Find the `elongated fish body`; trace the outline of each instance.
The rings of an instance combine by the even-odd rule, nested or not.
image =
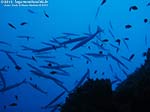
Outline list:
[[[31,87],[44,94],[45,94],[49,93],[45,91],[39,87],[37,85],[30,82],[27,82],[27,85],[28,83]]]
[[[103,32],[103,30],[99,27],[97,27],[97,31],[92,35],[86,38],[74,46],[71,50],[72,51],[82,46],[88,42],[89,41],[93,39],[98,33]]]
[[[77,84],[74,88],[73,91],[76,90],[80,85],[81,87],[81,85],[86,78],[90,75],[90,70],[88,68],[86,72]]]
[[[46,109],[50,107],[51,107],[51,105],[55,103],[59,98],[60,100],[60,96],[61,98],[65,93],[65,91],[62,92],[57,96],[49,103],[45,106],[42,107],[42,109]]]
[[[6,92],[7,91],[18,87],[25,83],[26,83],[26,79],[24,79],[24,80],[20,82],[6,87],[0,90],[0,92]]]
[[[120,64],[125,68],[128,69],[128,67],[117,58],[110,53],[108,53],[108,57],[109,56]]]
[[[31,74],[32,72],[33,74],[38,76],[41,77],[52,80],[52,81],[62,84],[63,82],[49,75],[47,75],[43,73],[37,72],[39,71],[30,70]]]
[[[3,84],[3,88],[6,88],[6,82],[4,77],[2,73],[1,72],[0,70],[0,78]]]

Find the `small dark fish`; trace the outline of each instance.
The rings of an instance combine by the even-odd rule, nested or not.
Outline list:
[[[143,52],[142,56],[145,57],[146,57],[147,53],[148,52]]]
[[[16,100],[18,100],[18,96],[16,95],[14,96]]]
[[[7,106],[17,106],[19,104],[15,103],[12,103]]]
[[[129,40],[129,38],[127,37],[125,37],[124,40]]]
[[[2,107],[5,109],[8,107],[5,105]]]
[[[106,2],[106,0],[102,0],[101,5],[104,5]]]
[[[49,72],[52,74],[56,74],[58,72],[54,71]]]
[[[21,22],[20,25],[23,26],[29,23],[25,22]]]
[[[138,7],[134,5],[135,6],[131,6],[129,9],[129,11],[134,10],[138,10]]]
[[[103,54],[103,51],[99,51],[99,54]]]
[[[148,3],[147,4],[146,6],[150,6],[150,2]]]
[[[27,11],[32,14],[36,14],[35,13],[33,10],[29,9]]]
[[[12,28],[16,30],[16,28],[13,24],[9,23],[7,24]]]
[[[103,39],[102,42],[108,42],[110,40],[106,39]]]
[[[95,74],[99,71],[95,70],[94,73]]]
[[[116,39],[115,42],[117,42],[120,47],[120,45],[121,40],[120,39]]]
[[[144,20],[144,23],[147,23],[148,21],[148,19],[146,17]]]
[[[132,54],[129,58],[128,60],[130,61],[134,58],[135,54]]]
[[[130,24],[125,25],[125,28],[128,29],[132,27]]]
[[[28,78],[32,81],[32,77]]]
[[[43,11],[45,16],[48,18],[49,18],[49,16],[46,12],[45,10]]]

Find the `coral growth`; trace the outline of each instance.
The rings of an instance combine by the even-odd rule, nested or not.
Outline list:
[[[92,79],[88,79],[84,84],[84,85],[78,88],[72,93],[70,93],[66,100],[65,104],[61,107],[61,112],[140,112],[150,112],[150,49],[148,49],[148,51],[146,55],[146,59],[144,65],[143,65],[128,77],[128,78],[118,85],[118,87],[113,91],[111,87],[111,83],[109,79],[104,80],[104,79],[99,80],[99,79],[94,80]]]

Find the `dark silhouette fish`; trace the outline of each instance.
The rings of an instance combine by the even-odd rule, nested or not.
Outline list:
[[[115,36],[111,30],[112,29],[108,29],[109,34],[113,37],[114,41],[115,40]]]
[[[12,103],[7,106],[17,106],[19,104],[15,103]]]
[[[24,80],[18,83],[8,86],[4,88],[0,89],[0,92],[6,92],[7,91],[18,87],[25,83],[26,83],[26,79],[24,79]]]
[[[111,64],[109,64],[110,69],[113,74],[114,71]]]
[[[129,9],[129,11],[136,10],[138,10],[138,7],[134,5],[135,6],[131,6]]]
[[[117,58],[110,53],[108,53],[109,58],[110,57],[121,65],[125,68],[128,69],[128,67],[122,62]]]
[[[135,54],[131,54],[131,55],[128,60],[131,61],[135,56]]]
[[[99,5],[96,12],[95,16],[95,20],[97,18],[100,11],[100,9],[101,5]]]
[[[12,28],[16,30],[16,28],[13,24],[9,23],[7,24]]]
[[[68,41],[61,42],[61,45],[74,43],[75,42],[81,41],[87,38],[87,36],[83,36],[85,37],[80,37],[72,39],[66,40]]]
[[[108,42],[110,40],[106,39],[104,39],[100,41],[104,42]]]
[[[2,82],[3,86],[3,88],[6,88],[6,81],[1,71],[0,72],[0,78]]]
[[[43,89],[38,86],[36,85],[38,84],[34,84],[30,82],[27,82],[27,84],[28,84],[33,88],[42,93],[47,95],[49,93],[43,90]]]
[[[25,22],[21,22],[20,25],[23,26],[29,23]]]
[[[49,16],[46,12],[45,10],[43,11],[45,16],[48,18],[49,18]]]
[[[128,38],[124,38],[123,41],[123,42],[128,50],[129,50],[128,44],[127,44],[126,40],[128,40]]]
[[[7,46],[11,46],[12,45],[4,41],[0,41],[0,44],[7,45]]]
[[[106,2],[106,0],[102,0],[101,5],[104,5]]]
[[[72,58],[81,59],[79,58],[81,57],[77,56],[71,54],[65,53],[65,55],[71,58]]]
[[[103,58],[107,56],[108,55],[97,53],[86,53],[85,55],[91,56],[97,58]]]
[[[148,21],[148,19],[146,17],[144,20],[144,23],[147,23]]]
[[[97,30],[94,34],[93,34],[83,40],[74,46],[71,50],[72,51],[84,45],[91,40],[99,33],[103,32],[103,31],[98,25]]]
[[[36,14],[35,13],[33,10],[29,9],[27,11],[32,14]]]
[[[63,89],[68,93],[70,93],[70,92],[64,85],[59,83],[56,81],[55,84],[56,84]]]
[[[50,107],[51,107],[51,105],[55,103],[59,98],[60,100],[60,96],[61,98],[65,93],[65,91],[62,92],[57,96],[49,103],[45,106],[41,107],[42,109],[46,109]]]
[[[24,39],[22,38],[29,40],[30,39],[34,39],[34,37],[30,36],[25,36],[27,35],[23,36],[17,36],[17,38],[21,38]]]
[[[81,55],[86,59],[87,59],[88,62],[92,62],[92,61],[88,56],[84,55]]]
[[[37,62],[38,61],[34,58],[36,57],[31,56],[31,57],[23,55],[16,54],[18,55],[15,56],[19,56],[18,57],[30,60]]]
[[[11,61],[15,66],[16,70],[21,70],[22,69],[16,62],[11,55],[8,54],[10,53],[6,53],[6,54]]]
[[[119,51],[119,47],[110,43],[108,44],[117,50],[115,51],[118,52]]]
[[[88,77],[89,77],[90,73],[90,70],[88,68],[86,72],[82,77],[74,88],[73,91],[77,89],[78,87],[82,85],[83,81]]]
[[[150,2],[148,2],[146,6],[150,6]]]
[[[51,71],[50,74],[55,75],[68,76],[70,76],[70,74],[66,72],[55,71]]]
[[[17,101],[18,99],[18,95],[16,95],[14,96]]]
[[[100,11],[100,7],[106,3],[106,0],[102,0],[102,1],[99,5],[96,12],[95,19],[97,17]]]
[[[65,32],[61,34],[64,34],[62,35],[71,36],[79,36],[79,34],[71,33]]]
[[[128,24],[126,25],[125,26],[126,29],[132,28],[133,27],[129,24]]]
[[[120,47],[120,45],[121,40],[120,39],[116,39],[115,42],[117,42]]]
[[[56,84],[56,82],[60,84],[64,83],[63,82],[49,75],[33,70],[30,70],[30,72],[37,76],[42,77],[46,79],[49,79],[55,82]]]

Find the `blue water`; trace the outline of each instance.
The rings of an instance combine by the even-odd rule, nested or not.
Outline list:
[[[30,82],[36,84],[45,91],[49,92],[47,95],[43,94],[35,89],[34,89],[28,84],[24,84],[18,87],[5,92],[0,92],[0,112],[48,112],[52,109],[41,109],[41,107],[47,105],[51,101],[64,90],[52,81],[35,75],[30,72],[31,68],[26,64],[29,63],[39,68],[46,74],[51,75],[48,73],[53,70],[49,70],[38,67],[46,64],[42,58],[36,58],[37,62],[30,60],[21,58],[16,56],[16,54],[24,55],[29,57],[37,55],[31,51],[26,51],[22,50],[21,45],[22,45],[37,49],[48,47],[40,42],[50,42],[49,40],[63,35],[64,32],[80,34],[82,37],[84,33],[89,33],[88,29],[90,24],[92,35],[96,32],[98,25],[105,31],[101,35],[100,39],[108,39],[109,41],[103,44],[105,48],[109,49],[109,51],[102,50],[105,55],[109,52],[116,57],[121,61],[129,68],[128,70],[121,66],[128,74],[134,72],[140,65],[144,63],[144,58],[141,54],[146,51],[148,47],[150,47],[146,42],[148,43],[150,42],[149,35],[150,37],[150,6],[146,6],[149,0],[144,0],[140,1],[134,0],[107,0],[105,4],[101,6],[97,17],[95,17],[98,8],[102,0],[49,0],[48,7],[4,7],[1,3],[0,8],[0,40],[11,44],[11,46],[0,44],[0,49],[5,50],[12,51],[17,53],[9,54],[14,58],[18,65],[19,65],[23,68],[18,71],[15,69],[14,65],[8,57],[4,52],[0,52],[0,68],[6,65],[10,67],[7,72],[1,72],[4,78],[7,86],[15,84],[25,79]],[[56,57],[48,59],[49,60],[54,61],[60,64],[69,64],[74,66],[70,68],[64,68],[63,70],[67,71],[71,76],[50,75],[54,77],[62,81],[64,85],[68,90],[72,90],[80,79],[86,72],[89,67],[90,71],[90,77],[94,79],[99,78],[108,78],[114,81],[116,75],[122,80],[127,78],[125,74],[120,70],[116,61],[110,58],[107,61],[106,58],[96,58],[89,56],[92,62],[86,63],[87,60],[80,55],[90,53],[99,53],[100,49],[91,42],[94,41],[99,41],[96,37],[81,47],[72,51],[70,50],[76,43],[69,44],[66,48],[61,48],[54,50],[50,50],[46,55]],[[110,28],[116,39],[121,39],[121,46],[117,45],[117,44],[109,32]],[[128,58],[131,54],[135,54],[135,57],[129,62],[120,57],[123,56]],[[16,37],[22,35],[27,35],[35,38],[29,40],[21,38]],[[72,60],[64,54],[67,53],[80,57],[80,59],[73,58]],[[66,94],[58,100],[55,104],[63,102],[68,93],[64,93]],[[129,51],[122,41],[125,37],[129,38],[127,42],[129,49]],[[136,10],[129,11],[129,8],[134,5],[135,5],[139,8]],[[110,46],[110,43],[119,47],[119,51],[117,54],[116,49]],[[9,104],[16,102],[18,106],[9,106]],[[128,24],[132,25],[132,27],[128,29],[124,27]],[[12,24],[17,28],[15,29],[9,26],[8,23]],[[28,8],[36,13],[33,14],[28,12]],[[19,24],[22,22],[27,22],[27,24],[22,26]],[[65,39],[58,39],[59,43],[65,41]],[[148,17],[148,21],[146,24],[143,20]],[[80,36],[78,36],[69,36],[69,38],[76,38]],[[48,14],[49,18],[44,15],[44,11]],[[18,96],[18,100],[14,99],[16,94]],[[113,70],[113,73],[110,68],[111,63]],[[96,74],[94,74],[94,70],[98,70]],[[145,38],[147,36],[147,40],[145,43]],[[1,88],[4,85],[0,84]],[[110,23],[113,27],[111,29]],[[115,88],[116,84],[112,86]],[[90,46],[90,49],[87,47]],[[104,72],[104,75],[101,74]],[[29,79],[32,77],[32,80]],[[6,109],[3,107],[6,106]]]

